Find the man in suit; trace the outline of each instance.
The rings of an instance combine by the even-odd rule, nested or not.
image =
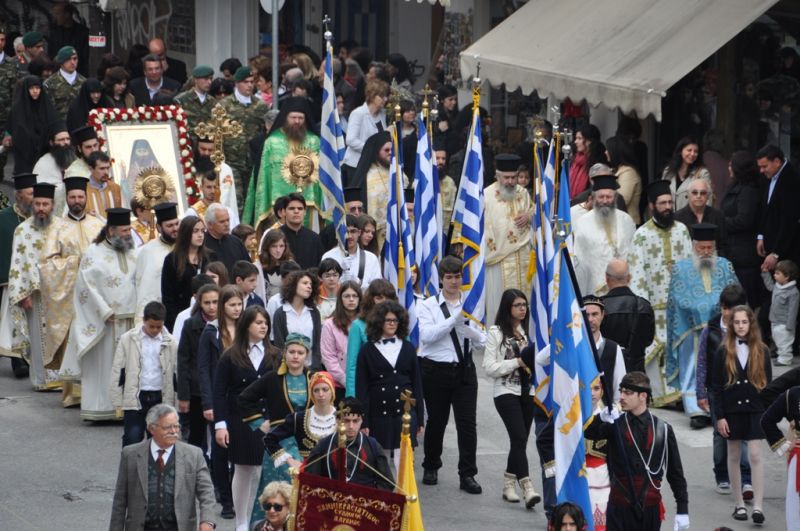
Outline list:
[[[174,79],[165,76],[161,59],[158,55],[149,54],[142,58],[144,73],[144,77],[133,79],[130,83],[130,92],[134,96],[136,105],[165,105],[173,103],[173,99],[180,90],[181,84]]]
[[[160,38],[154,38],[149,41],[148,46],[149,53],[158,56],[161,60],[163,71],[169,74],[170,78],[174,79],[182,86],[187,80],[187,70],[186,65],[183,61],[167,56],[167,50],[165,42]]]
[[[767,145],[757,152],[756,157],[760,172],[769,182],[762,198],[760,228],[756,245],[758,255],[763,258],[761,271],[773,271],[778,261],[788,259],[797,263],[800,256],[800,231],[798,227],[798,211],[796,205],[797,199],[800,194],[800,175],[795,167],[788,161],[780,148],[774,145]],[[769,314],[770,298],[766,296],[759,314],[759,323],[764,339],[768,344],[770,337]]]
[[[123,448],[109,526],[109,531],[157,529],[185,531],[212,531],[216,526],[212,516],[215,504],[214,490],[204,456],[200,449],[179,441],[180,426],[176,409],[168,404],[159,404],[152,407],[146,417],[147,428],[153,438]],[[196,511],[196,499],[200,504],[199,527]]]

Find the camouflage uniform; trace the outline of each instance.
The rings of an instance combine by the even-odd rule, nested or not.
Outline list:
[[[218,104],[225,110],[229,118],[240,123],[244,131],[243,135],[236,138],[226,138],[224,145],[224,150],[226,161],[233,169],[237,199],[240,213],[245,203],[245,194],[253,165],[249,153],[249,141],[264,130],[264,117],[269,108],[261,99],[251,96],[252,103],[248,106],[242,105],[233,94],[225,97]]]
[[[189,130],[193,135],[198,123],[207,122],[211,119],[211,114],[212,110],[216,104],[217,99],[207,94],[204,104],[202,103],[194,89],[190,89],[177,95],[173,100],[182,107],[186,115]]]
[[[67,113],[70,106],[73,101],[77,96],[82,85],[87,79],[78,73],[75,82],[72,86],[64,79],[59,70],[51,76],[44,82],[44,86],[57,112],[62,120],[66,120]]]
[[[13,97],[14,88],[17,81],[17,70],[18,66],[15,58],[5,55],[2,62],[0,62],[0,139],[4,138],[8,123]],[[8,155],[5,149],[0,155],[0,182],[3,178],[3,171],[6,164]]]

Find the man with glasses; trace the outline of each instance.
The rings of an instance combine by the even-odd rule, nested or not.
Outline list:
[[[213,517],[215,505],[214,489],[202,450],[179,441],[180,426],[176,409],[169,404],[157,404],[150,409],[146,417],[147,428],[152,438],[123,448],[113,502],[109,529],[187,529],[203,531],[212,531],[216,526]],[[196,500],[200,506],[199,520],[196,509]]]
[[[347,230],[346,241],[347,250],[343,250],[338,245],[324,254],[321,259],[331,258],[337,261],[342,268],[341,282],[352,280],[360,283],[362,289],[366,289],[373,280],[381,277],[380,265],[377,257],[372,253],[359,247],[359,240],[361,232],[358,226],[358,219],[355,215],[347,214],[346,219]]]
[[[710,182],[705,179],[695,179],[690,183],[688,193],[688,205],[675,212],[675,219],[689,227],[696,224],[703,223],[708,223],[716,225],[715,242],[718,253],[722,256],[726,256],[726,238],[724,225],[725,221],[724,214],[719,210],[708,204],[708,200],[710,193]]]
[[[343,189],[345,213],[357,217],[365,213],[364,205],[361,196],[361,189],[357,187],[353,188],[352,187]],[[336,229],[333,223],[329,223],[320,233],[320,237],[324,249],[328,251],[338,246],[338,241],[336,235]]]
[[[659,180],[650,184],[646,190],[652,218],[636,230],[628,255],[631,279],[630,286],[635,294],[648,300],[653,308],[655,319],[655,339],[645,351],[646,357],[645,370],[651,382],[651,397],[655,406],[659,407],[680,399],[680,393],[666,386],[662,362],[667,334],[666,306],[671,276],[672,264],[692,254],[692,242],[687,226],[675,221],[673,197],[669,187],[669,181]]]

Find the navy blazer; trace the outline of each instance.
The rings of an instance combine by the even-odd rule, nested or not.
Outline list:
[[[203,330],[199,339],[197,351],[198,382],[199,384],[203,410],[213,409],[213,382],[218,362],[221,355],[221,344],[219,334],[219,329],[214,324],[208,323]]]

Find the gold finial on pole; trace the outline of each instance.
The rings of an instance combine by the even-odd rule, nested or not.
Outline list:
[[[195,128],[195,134],[202,138],[207,138],[214,142],[214,151],[210,158],[214,164],[215,172],[219,178],[221,168],[221,164],[225,161],[224,148],[224,139],[229,138],[240,137],[243,133],[242,125],[237,121],[228,118],[227,112],[220,105],[216,105],[212,111],[212,118],[207,122],[199,123]]]
[[[350,407],[345,407],[342,402],[336,412],[337,422],[337,443],[339,448],[345,448],[347,444],[347,439],[346,432],[344,424],[344,417],[350,413]]]
[[[394,121],[397,122],[401,121],[402,116],[400,103],[401,99],[401,93],[400,88],[395,79],[393,79],[390,86],[389,107],[389,111],[394,111]]]
[[[411,418],[410,411],[412,407],[416,404],[416,399],[413,398],[413,394],[408,390],[404,390],[400,396],[400,400],[404,402],[403,408],[404,412],[402,416],[402,434],[410,434],[410,426]]]

